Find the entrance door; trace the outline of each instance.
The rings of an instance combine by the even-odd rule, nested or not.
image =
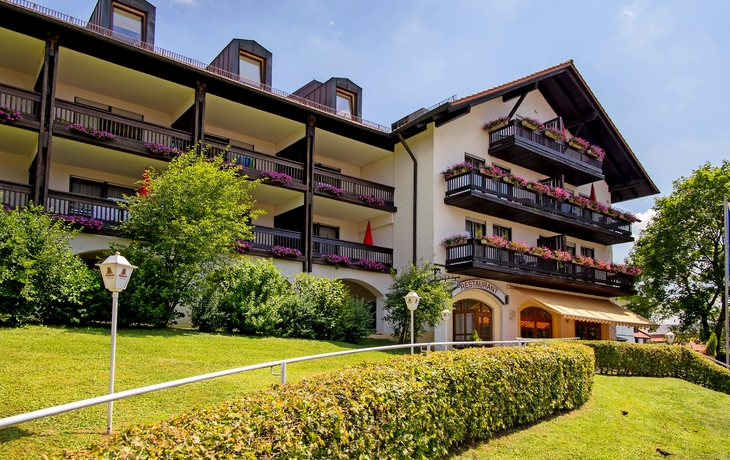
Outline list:
[[[454,341],[469,341],[472,333],[476,330],[481,340],[486,341],[492,340],[492,311],[490,307],[482,302],[476,300],[468,299],[455,302],[453,306],[453,325]]]

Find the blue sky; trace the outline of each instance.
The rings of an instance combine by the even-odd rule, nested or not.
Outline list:
[[[363,88],[363,117],[387,125],[421,107],[430,106],[454,94],[460,97],[489,88],[571,59],[661,191],[670,194],[673,180],[687,175],[706,161],[717,164],[730,153],[730,131],[718,121],[729,115],[730,35],[728,24],[730,2],[711,0],[699,3],[683,1],[575,1],[551,2],[527,0],[423,1],[392,1],[371,0],[366,2],[313,0],[283,1],[157,0],[156,45],[207,63],[233,38],[254,39],[273,53],[273,86],[291,92],[313,79],[324,80],[334,76],[348,77]],[[35,0],[45,6],[87,20],[96,0]],[[618,204],[625,210],[644,214],[653,204],[653,196]],[[628,254],[628,245],[614,246],[616,260]]]

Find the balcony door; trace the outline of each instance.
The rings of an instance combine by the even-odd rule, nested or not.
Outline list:
[[[453,333],[454,341],[469,341],[472,333],[476,330],[481,340],[486,341],[492,340],[492,309],[487,305],[482,302],[471,299],[459,300],[453,304]]]

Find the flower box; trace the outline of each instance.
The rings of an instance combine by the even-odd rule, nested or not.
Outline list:
[[[150,151],[155,154],[167,156],[179,155],[183,152],[175,147],[170,147],[163,144],[155,143],[143,143]]]
[[[104,227],[104,222],[98,219],[93,218],[75,215],[70,215],[60,214],[53,217],[55,219],[60,219],[64,221],[69,223],[74,228],[95,232],[101,231]]]
[[[366,259],[360,259],[353,264],[366,270],[381,272],[385,272],[388,267],[383,263]]]
[[[284,173],[280,173],[272,171],[263,170],[259,173],[263,179],[275,184],[284,186],[288,186],[292,181],[292,177]]]
[[[584,152],[588,155],[598,159],[603,160],[605,157],[605,152],[601,147],[594,145],[592,145]]]
[[[543,124],[539,121],[535,119],[527,117],[521,120],[521,125],[529,129],[535,130],[539,130],[541,131],[545,129]]]
[[[472,165],[466,162],[462,162],[451,166],[445,170],[441,172],[442,177],[447,180],[452,178],[472,171]]]
[[[505,172],[500,168],[494,165],[485,166],[487,165],[481,167],[479,171],[482,175],[494,178],[499,178],[504,176]]]
[[[569,140],[568,141],[569,146],[577,150],[582,151],[588,149],[590,146],[589,142],[581,138],[578,137],[574,137]]]
[[[500,117],[496,119],[491,120],[484,125],[483,129],[491,133],[508,125],[509,121],[507,117]]]
[[[618,218],[630,223],[640,222],[640,220],[633,214],[629,212],[617,212],[617,216]]]
[[[481,244],[483,245],[498,248],[505,248],[509,242],[504,238],[497,235],[493,235],[491,236],[487,236],[481,239]]]
[[[573,260],[572,256],[570,252],[559,250],[553,250],[552,253],[551,258],[559,262],[569,262]]]
[[[529,254],[545,259],[550,259],[552,256],[552,252],[553,251],[548,248],[544,247],[533,247],[529,249]]]
[[[340,196],[345,194],[346,192],[345,190],[330,184],[323,183],[319,183],[315,186],[317,191],[326,192],[336,196]]]
[[[592,267],[594,263],[594,259],[588,256],[576,255],[572,260],[573,263],[579,265],[586,267]]]
[[[361,194],[363,195],[358,195],[358,199],[359,199],[365,203],[371,205],[379,207],[384,207],[385,203],[383,199],[369,194]]]
[[[503,177],[502,180],[507,183],[512,185],[521,187],[525,187],[527,183],[527,180],[519,176],[512,174],[510,174]]]
[[[521,241],[509,241],[506,246],[505,248],[509,250],[514,251],[520,254],[524,254],[528,252],[530,250],[530,246],[528,244]]]
[[[559,187],[550,187],[550,191],[547,194],[550,196],[560,200],[564,200],[569,199],[572,195],[567,191]]]
[[[112,140],[116,140],[117,138],[114,134],[106,131],[101,131],[94,128],[88,128],[79,123],[75,123],[67,126],[67,130],[103,141]]]
[[[340,265],[350,265],[352,262],[348,257],[335,254],[322,254],[321,259],[326,262],[335,265],[337,268]]]
[[[469,236],[462,234],[456,234],[441,240],[440,245],[446,248],[451,248],[464,245],[468,243]]]
[[[529,182],[525,185],[527,189],[535,192],[541,195],[544,194],[549,194],[551,187],[545,184],[538,182]]]
[[[233,249],[237,252],[241,253],[242,254],[249,250],[253,249],[253,243],[249,241],[241,239],[237,239],[233,246]]]
[[[15,122],[23,119],[21,112],[10,108],[6,105],[0,105],[0,123]]]
[[[544,132],[545,136],[553,139],[557,141],[564,141],[565,137],[564,133],[556,129],[552,128],[548,128],[544,130]]]
[[[280,257],[298,257],[302,255],[302,254],[299,250],[292,248],[277,245],[270,248],[269,251],[273,254]]]

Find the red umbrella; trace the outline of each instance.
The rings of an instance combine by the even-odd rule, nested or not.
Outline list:
[[[597,201],[595,189],[593,184],[591,184],[590,199],[590,200],[595,202]]]
[[[143,175],[142,182],[140,186],[139,191],[139,195],[142,196],[147,196],[149,193],[151,188],[150,185],[150,177],[148,171],[147,167]]]
[[[373,241],[371,229],[370,222],[368,221],[364,239],[363,244],[368,245],[373,245]]]

